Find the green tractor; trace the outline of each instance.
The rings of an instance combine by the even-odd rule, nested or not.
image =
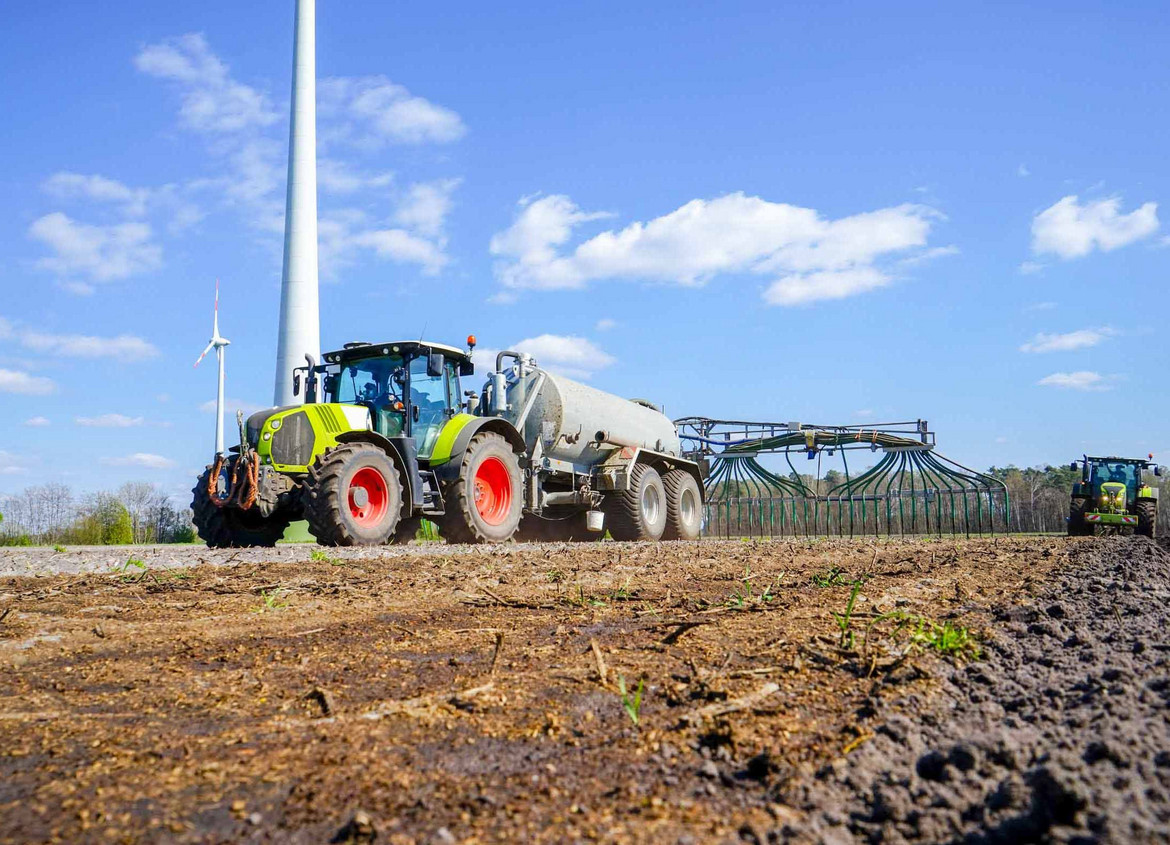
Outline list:
[[[598,540],[607,528],[615,540],[695,539],[699,534],[703,496],[698,465],[683,457],[674,424],[649,402],[622,399],[543,370],[528,354],[503,351],[481,392],[461,389],[461,379],[474,374],[472,336],[466,350],[429,342],[350,343],[294,370],[294,391],[305,403],[237,416],[241,441],[207,467],[193,490],[194,521],[200,537],[211,547],[271,546],[281,538],[292,521],[304,519],[319,544],[339,546],[376,545],[413,540],[424,518],[437,524],[442,536],[450,542],[497,543],[513,539]]]
[[[1108,526],[1118,530],[1133,530],[1136,534],[1155,538],[1157,520],[1158,490],[1148,485],[1142,474],[1148,467],[1156,477],[1161,475],[1161,467],[1148,460],[1113,457],[1086,457],[1070,464],[1070,471],[1081,470],[1082,478],[1073,485],[1067,531],[1069,536],[1091,536],[1097,526]]]

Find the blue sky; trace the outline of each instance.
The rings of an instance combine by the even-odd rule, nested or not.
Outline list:
[[[909,4],[593,4],[577,9],[541,4],[395,4],[317,0],[323,345],[424,334],[456,344],[471,331],[492,349],[525,341],[541,360],[611,391],[661,400],[669,413],[839,423],[927,417],[944,454],[971,465],[1062,462],[1085,450],[1170,456],[1170,401],[1165,390],[1168,234],[1162,203],[1170,194],[1165,158],[1168,20],[1158,4]],[[285,2],[166,4],[128,1],[101,8],[82,2],[31,3],[8,14],[0,39],[5,131],[0,134],[0,405],[0,493],[54,479],[86,491],[143,478],[182,492],[212,451],[214,367],[191,368],[210,332],[212,285],[220,278],[230,398],[250,408],[270,402],[279,286],[293,3]]]

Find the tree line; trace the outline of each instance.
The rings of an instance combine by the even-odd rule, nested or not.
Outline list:
[[[0,498],[0,545],[107,545],[157,543],[187,543],[196,539],[190,509],[177,509],[164,491],[155,485],[142,482],[130,482],[115,490],[87,494],[77,497],[67,484],[53,483],[28,487],[19,493]]]

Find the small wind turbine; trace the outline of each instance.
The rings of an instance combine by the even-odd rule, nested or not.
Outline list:
[[[225,349],[231,342],[224,338],[219,334],[218,319],[219,281],[217,278],[215,290],[215,303],[213,321],[213,333],[208,345],[196,361],[194,367],[198,366],[206,355],[214,348],[218,359],[218,384],[217,391],[215,451],[217,455],[224,455],[224,387],[225,371],[224,367]]]

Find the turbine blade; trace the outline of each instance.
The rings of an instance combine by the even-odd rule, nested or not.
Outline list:
[[[217,277],[215,287],[215,300],[213,318],[213,338],[219,338],[218,321],[219,284],[219,280]]]
[[[214,340],[205,348],[195,363],[193,367],[198,367],[198,366],[207,354],[215,347]]]

